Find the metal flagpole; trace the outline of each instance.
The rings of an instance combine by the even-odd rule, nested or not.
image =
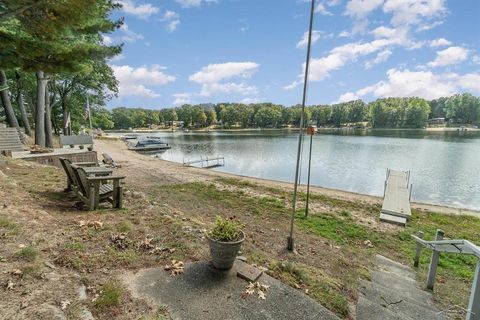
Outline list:
[[[87,108],[89,120],[90,128],[90,134],[92,138],[92,146],[93,148],[94,141],[94,137],[92,123],[91,114],[91,110],[89,102],[89,96],[87,92]]]
[[[300,121],[300,127],[298,143],[297,158],[295,176],[292,214],[290,224],[290,231],[289,235],[287,239],[287,249],[293,252],[294,246],[293,231],[296,208],[297,190],[298,188],[299,178],[300,159],[302,147],[303,129],[304,115],[306,100],[308,81],[310,58],[312,36],[315,5],[315,0],[311,0],[310,20],[308,42],[307,55],[306,60],[304,82],[303,90],[302,109]]]

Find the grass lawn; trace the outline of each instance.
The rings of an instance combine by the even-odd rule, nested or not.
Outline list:
[[[32,291],[44,284],[45,269],[44,262],[51,261],[64,270],[81,276],[81,282],[98,294],[98,300],[87,303],[98,319],[119,318],[169,318],[165,310],[151,310],[128,295],[114,279],[115,272],[122,274],[124,269],[134,270],[167,264],[172,260],[194,261],[210,259],[204,233],[213,223],[216,216],[235,216],[245,225],[246,241],[241,253],[248,258],[248,262],[266,267],[269,274],[304,292],[340,316],[348,319],[351,305],[357,300],[359,279],[368,279],[376,253],[398,261],[412,266],[416,245],[410,235],[422,230],[426,239],[433,239],[436,229],[443,229],[447,238],[465,238],[477,243],[480,236],[480,219],[467,216],[449,216],[426,212],[413,211],[412,218],[405,228],[378,222],[380,207],[367,202],[338,199],[319,194],[311,195],[310,216],[305,219],[302,207],[306,194],[301,194],[294,228],[296,255],[285,250],[289,226],[292,195],[282,189],[254,184],[240,179],[222,178],[206,181],[147,186],[141,181],[134,181],[125,187],[130,190],[144,192],[145,198],[125,198],[125,210],[100,209],[94,212],[80,211],[73,207],[74,198],[62,192],[65,185],[65,177],[60,169],[33,165],[24,166],[21,162],[9,163],[9,169],[1,168],[9,177],[0,181],[0,194],[9,195],[8,210],[0,211],[0,233],[5,244],[0,250],[3,260],[2,271],[18,268],[23,270],[22,286]],[[474,257],[451,254],[441,254],[435,290],[435,299],[443,306],[457,305],[466,306],[476,261]],[[424,250],[417,273],[419,282],[424,284],[431,252]],[[79,227],[79,220],[103,222],[100,228]],[[14,302],[24,296],[14,292],[3,298]],[[54,288],[64,295],[74,287],[70,286]],[[157,250],[152,251],[145,242],[146,238]],[[0,281],[7,281],[8,273],[2,273]]]

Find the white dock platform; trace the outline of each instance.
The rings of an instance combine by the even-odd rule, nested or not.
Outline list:
[[[411,216],[410,198],[411,194],[411,185],[409,185],[410,176],[410,172],[390,170],[388,169],[385,184],[384,198],[380,216],[380,220],[401,225],[405,225]]]

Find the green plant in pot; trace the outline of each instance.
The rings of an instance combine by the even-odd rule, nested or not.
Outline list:
[[[232,268],[237,255],[245,238],[244,232],[242,230],[242,226],[238,220],[233,217],[225,219],[221,217],[217,216],[214,226],[207,234],[208,241],[209,243],[213,266],[218,269],[227,270]]]

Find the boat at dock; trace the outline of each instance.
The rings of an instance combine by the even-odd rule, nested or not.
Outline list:
[[[162,140],[156,139],[141,139],[136,142],[130,143],[128,149],[131,150],[142,152],[143,151],[145,152],[161,150],[166,150],[171,148],[169,144],[161,141]]]
[[[124,141],[138,139],[140,135],[135,133],[129,133],[131,134],[126,134],[120,137],[120,139]]]

